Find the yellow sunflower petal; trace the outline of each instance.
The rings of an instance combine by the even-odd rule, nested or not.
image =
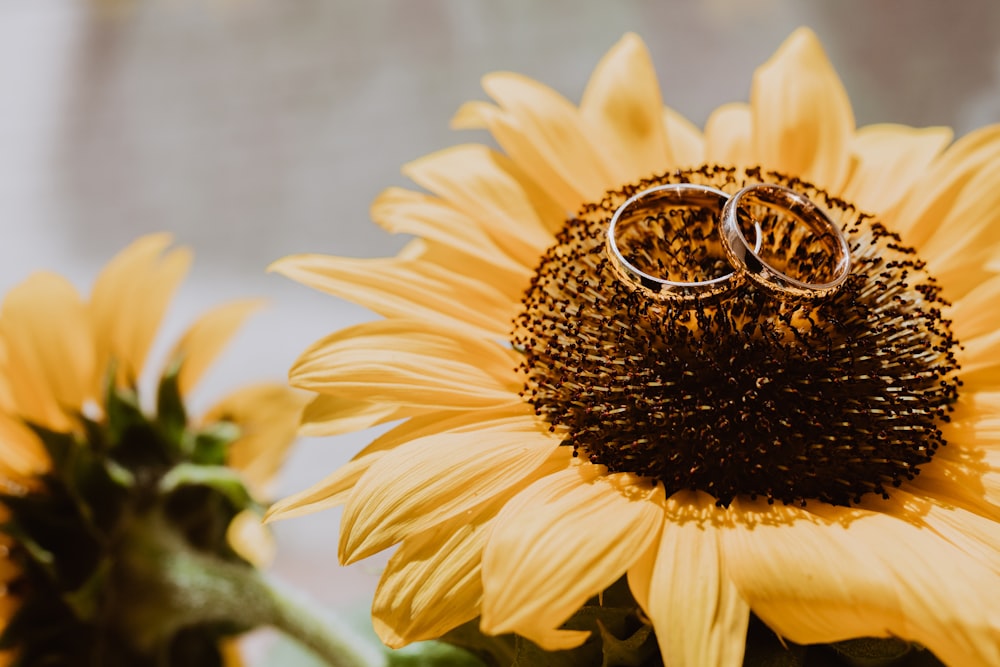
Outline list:
[[[250,314],[259,309],[264,303],[259,300],[242,300],[226,304],[215,308],[200,317],[187,331],[178,342],[168,357],[168,368],[179,363],[178,385],[182,395],[187,395],[193,388],[218,355]]]
[[[93,314],[97,342],[102,347],[102,359],[113,358],[118,365],[119,382],[133,383],[141,373],[146,357],[163,316],[176,289],[186,273],[191,261],[191,253],[186,249],[180,248],[164,253],[172,238],[166,234],[156,234],[140,238],[122,251],[106,265],[96,280],[91,294],[90,307]]]
[[[854,165],[849,180],[840,196],[853,204],[861,211],[878,214],[889,209],[899,201],[925,172],[951,141],[953,134],[949,127],[913,128],[900,125],[882,124],[860,128],[852,142]]]
[[[224,638],[220,640],[218,644],[223,663],[223,667],[244,667],[245,665],[240,647],[240,639],[238,638]]]
[[[479,220],[458,210],[444,200],[428,195],[399,188],[389,188],[381,193],[372,205],[371,216],[375,222],[391,233],[403,233],[410,234],[445,245],[463,253],[490,267],[492,273],[499,273],[521,277],[525,281],[529,278],[534,265],[525,264],[505,252],[489,234]],[[498,277],[498,283],[504,279]]]
[[[473,280],[467,275],[444,268],[437,264],[404,258],[353,259],[320,255],[296,255],[284,258],[271,265],[270,269],[296,281],[327,293],[361,304],[386,317],[405,317],[439,321],[446,318],[452,326],[485,336],[506,335],[517,309],[509,297],[490,285]]]
[[[556,450],[547,462],[523,479],[509,491],[501,494],[471,511],[456,516],[427,531],[406,539],[390,560],[376,591],[372,612],[376,632],[387,645],[395,648],[411,642],[434,638],[478,616],[482,594],[481,561],[483,547],[492,527],[493,519],[513,493],[542,476],[568,465],[572,455],[568,447]]]
[[[853,113],[846,91],[813,32],[801,27],[793,33],[770,59],[755,72],[751,92],[754,155],[762,167],[799,177],[834,192],[839,192],[845,182],[850,164],[848,150],[855,127]]]
[[[410,535],[430,528],[440,522],[474,507],[509,488],[543,464],[558,443],[532,419],[518,416],[491,428],[462,432],[451,432],[413,440],[395,449],[392,456],[380,457],[355,485],[342,517],[339,553],[342,562],[346,564],[381,551]]]
[[[987,389],[992,390],[1000,389],[1000,329],[989,334],[969,339],[963,339],[963,347],[960,358],[962,360],[961,377],[967,388],[977,390]]]
[[[592,74],[581,101],[580,113],[589,130],[610,158],[608,164],[612,179],[619,184],[631,183],[661,173],[674,166],[670,163],[666,130],[663,120],[663,106],[657,77],[646,46],[638,36],[630,33],[621,39],[601,60]]]
[[[915,518],[914,522],[931,529],[949,543],[994,572],[1000,572],[1000,533],[997,529],[996,519],[988,518],[952,505],[930,501],[926,497],[901,490],[895,493],[892,502],[906,504],[915,508],[920,508],[919,516]]]
[[[742,103],[730,103],[717,108],[708,118],[705,129],[705,158],[707,163],[747,167],[755,163],[752,138],[752,115],[749,105]]]
[[[475,111],[508,156],[566,212],[575,212],[583,203],[600,197],[609,188],[614,186],[611,174],[588,136],[578,110],[572,104],[550,89],[525,77],[511,73],[497,73],[483,77],[483,87],[501,106],[483,105],[475,106]]]
[[[489,634],[517,632],[548,649],[559,635],[552,635],[584,602],[620,578],[654,540],[663,518],[663,491],[627,474],[602,475],[603,467],[583,464],[541,479],[516,496],[501,512],[483,555],[484,594],[481,626]]]
[[[974,424],[972,429],[954,429],[954,422],[945,429],[948,446],[939,450],[931,463],[922,467],[920,475],[907,483],[907,488],[924,496],[936,499],[939,503],[960,508],[995,522],[1000,522],[1000,465],[991,463],[981,441],[981,436],[976,432],[978,424]],[[1000,435],[992,435],[991,440],[1000,443]],[[992,428],[1000,432],[1000,423]]]
[[[984,335],[990,334],[996,331],[997,325],[995,306],[1000,300],[1000,276],[994,276],[974,288],[953,305],[950,316],[952,321],[952,325],[959,339],[965,341]]]
[[[364,448],[347,463],[318,483],[309,488],[278,501],[271,506],[267,515],[268,520],[286,519],[333,507],[346,502],[354,485],[371,466],[388,451],[396,448],[414,439],[452,431],[462,432],[483,430],[496,420],[507,426],[511,417],[528,415],[523,406],[516,405],[504,410],[448,413],[444,411],[436,411],[430,414],[416,416],[399,425],[377,438]]]
[[[565,218],[564,213],[550,206],[538,205],[538,194],[532,192],[521,169],[507,157],[484,146],[467,144],[436,152],[405,165],[402,172],[416,183],[436,194],[461,212],[478,221],[495,242],[522,264],[532,265],[542,251],[554,241],[552,232]]]
[[[366,429],[376,425],[410,417],[413,412],[404,407],[354,400],[341,396],[317,395],[307,404],[303,412],[299,433],[306,436],[327,436],[338,435]]]
[[[1000,169],[992,168],[970,174],[965,186],[950,204],[946,213],[938,222],[936,229],[919,247],[921,255],[941,283],[947,287],[947,296],[952,299],[958,299],[994,273],[984,267],[997,258],[1000,241]],[[997,147],[995,164],[1000,162],[1000,140]]]
[[[239,427],[240,435],[229,447],[227,464],[241,472],[256,494],[266,495],[268,488],[283,462],[289,447],[295,439],[300,416],[308,397],[281,384],[264,383],[244,387],[228,395],[209,410],[203,418],[203,422],[230,421]]]
[[[97,365],[92,327],[86,308],[75,288],[60,276],[48,273],[36,273],[9,291],[0,308],[0,336],[4,351],[4,375],[11,379],[8,388],[20,416],[29,421],[54,430],[68,430],[74,422],[72,416],[79,413],[87,400],[95,397],[99,388],[100,372]]]
[[[670,107],[665,107],[663,115],[663,119],[668,140],[669,164],[679,168],[696,167],[705,162],[705,142],[701,132],[692,122]]]
[[[492,342],[468,337],[421,322],[402,320],[384,320],[350,327],[320,341],[307,350],[291,370],[290,379],[296,386],[324,393],[347,395],[359,400],[430,409],[496,407],[520,402],[517,392],[521,386],[514,369],[516,362],[511,353]]]
[[[665,665],[711,665],[721,667],[738,667],[742,665],[750,610],[722,566],[718,536],[720,528],[726,523],[725,512],[715,507],[713,498],[703,493],[681,492],[668,500],[662,532],[658,539],[628,573],[629,585],[639,603],[652,621]]]
[[[993,593],[1000,584],[1000,576],[919,523],[919,510],[897,507],[898,516],[855,508],[830,507],[818,502],[811,512],[793,507],[740,502],[736,508],[734,525],[721,533],[726,568],[755,613],[778,633],[798,643],[822,643],[863,636],[897,636],[922,643],[948,665],[1000,665],[1000,641],[994,631],[1000,622],[1000,604]],[[947,586],[941,585],[941,568],[947,563]]]
[[[372,609],[372,621],[376,634],[389,648],[399,648],[412,642],[436,638],[477,616],[482,592],[480,566],[482,546],[491,526],[492,514],[477,511],[469,515],[463,514],[405,541],[389,561],[375,593]]]
[[[927,242],[953,213],[955,205],[962,198],[973,201],[985,193],[970,188],[969,183],[977,174],[988,173],[990,165],[995,165],[1000,158],[1000,126],[992,126],[972,132],[956,141],[917,181],[899,207],[886,216],[887,224],[902,233],[907,242],[924,251]],[[962,242],[966,224],[976,225],[979,220],[966,220],[956,219],[948,230],[956,242]]]

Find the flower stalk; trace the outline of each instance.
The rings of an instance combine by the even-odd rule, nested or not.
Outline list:
[[[122,627],[143,651],[168,644],[171,638],[188,626],[217,624],[243,630],[267,624],[292,637],[333,667],[369,667],[384,664],[384,652],[360,639],[336,617],[307,598],[251,566],[194,549],[160,517],[151,515],[137,518],[123,536],[115,590],[135,592],[119,600],[120,609],[116,615],[126,627]]]

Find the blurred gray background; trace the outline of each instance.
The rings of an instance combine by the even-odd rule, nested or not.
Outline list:
[[[484,136],[448,130],[448,120],[465,99],[484,99],[478,78],[499,68],[526,73],[578,100],[593,65],[627,30],[641,33],[656,60],[665,100],[700,126],[717,104],[747,98],[751,73],[800,24],[816,29],[852,97],[859,125],[880,121],[954,126],[959,134],[1000,119],[1000,3],[995,0],[742,0],[597,2],[578,0],[367,0],[174,0],[89,3],[82,0],[0,0],[0,290],[5,291],[35,269],[55,268],[86,290],[100,266],[129,241],[146,232],[166,230],[197,252],[196,266],[174,305],[165,332],[172,338],[201,311],[225,299],[264,294],[272,306],[252,321],[196,396],[200,406],[248,379],[280,378],[306,344],[337,328],[368,318],[366,312],[264,272],[271,260],[300,251],[374,257],[394,253],[406,240],[389,236],[368,221],[368,203],[385,186],[405,184],[398,167],[424,153]],[[342,570],[336,566],[337,513],[331,512],[278,524],[278,574],[336,605],[353,605],[371,595],[381,565],[378,559]],[[288,494],[324,477],[370,438],[364,435],[301,442],[281,480],[280,491]]]

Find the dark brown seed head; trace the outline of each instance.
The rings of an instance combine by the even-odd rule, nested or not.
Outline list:
[[[891,488],[913,478],[944,442],[940,427],[958,393],[956,342],[944,313],[948,305],[915,252],[875,220],[806,183],[779,174],[714,167],[672,173],[613,192],[569,220],[539,264],[511,338],[515,348],[523,352],[524,396],[578,454],[615,472],[631,472],[654,479],[670,492],[692,488],[712,494],[722,506],[741,495],[794,504],[813,499],[847,506],[870,492],[887,497]],[[680,304],[654,300],[617,276],[605,252],[605,230],[614,211],[629,196],[650,186],[670,182],[707,183],[731,193],[748,183],[772,182],[796,189],[826,209],[848,238],[852,254],[851,276],[835,294],[811,301],[787,301],[747,283],[715,303]],[[700,280],[730,271],[717,247],[714,214],[699,209],[681,209],[657,214],[622,241],[623,252],[643,271],[681,281]],[[764,216],[762,257],[788,274],[821,283],[830,264],[828,246],[779,215]]]

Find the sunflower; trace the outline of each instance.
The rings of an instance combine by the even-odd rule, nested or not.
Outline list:
[[[165,312],[191,261],[187,249],[169,249],[170,237],[162,234],[141,238],[117,255],[102,271],[86,301],[66,279],[52,273],[36,273],[8,292],[0,309],[0,504],[4,517],[3,538],[3,645],[17,664],[175,664],[208,664],[225,654],[227,664],[239,664],[229,639],[240,625],[187,623],[165,618],[170,635],[137,642],[128,632],[130,614],[157,621],[169,606],[128,563],[133,559],[148,568],[164,534],[182,541],[191,553],[212,554],[236,568],[265,556],[266,539],[250,518],[291,442],[304,403],[301,396],[276,383],[248,386],[224,398],[199,419],[189,417],[183,402],[231,336],[260,303],[248,299],[217,307],[202,316],[173,348],[159,377],[156,411],[151,415],[140,401],[139,381],[146,369],[148,353]],[[185,645],[162,648],[177,636]],[[136,552],[135,535],[147,538]],[[171,527],[168,532],[153,530],[160,525]]]
[[[319,393],[305,412],[305,433],[333,434],[399,421],[332,476],[276,505],[272,516],[292,516],[344,504],[338,555],[347,564],[398,544],[376,591],[372,615],[378,635],[391,647],[440,636],[472,622],[486,635],[517,634],[550,651],[573,649],[593,638],[570,619],[623,581],[655,633],[664,664],[740,666],[757,622],[795,644],[823,644],[859,638],[898,638],[919,644],[949,665],[1000,665],[1000,348],[997,263],[1000,238],[1000,125],[976,131],[952,143],[951,130],[883,124],[856,128],[849,98],[812,31],[800,28],[754,74],[749,101],[717,108],[702,131],[664,104],[648,52],[639,38],[628,34],[599,62],[578,107],[536,81],[510,73],[489,74],[482,84],[495,103],[468,102],[453,119],[458,128],[487,129],[503,150],[464,144],[419,159],[403,169],[425,192],[392,188],[376,199],[371,214],[386,230],[418,236],[394,259],[355,259],[303,254],[278,261],[274,270],[302,283],[369,307],[384,318],[337,332],[309,347],[290,372],[292,384]],[[609,269],[602,242],[610,217],[626,198],[650,185],[699,182],[732,192],[751,182],[784,184],[824,206],[852,244],[852,274],[841,291],[817,302],[784,302],[749,285],[727,301],[691,311],[641,298]]]

